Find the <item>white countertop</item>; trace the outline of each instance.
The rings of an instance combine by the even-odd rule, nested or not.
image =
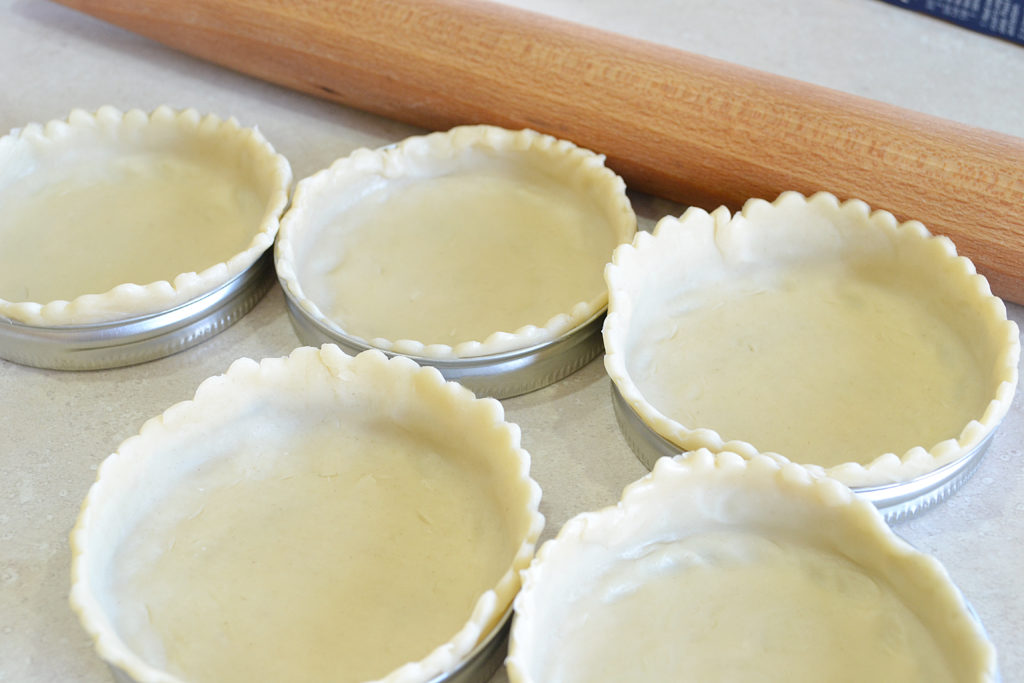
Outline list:
[[[247,317],[210,341],[170,358],[119,370],[80,373],[39,370],[0,361],[0,682],[37,683],[51,681],[93,683],[112,679],[67,605],[69,563],[68,534],[99,463],[148,418],[191,396],[201,379],[223,372],[234,358],[287,355],[298,343],[287,319],[281,291],[276,286]],[[696,0],[616,2],[612,0],[517,0],[513,4],[1011,134],[1024,136],[1024,48],[871,0]],[[419,131],[410,127],[304,96],[210,65],[62,7],[38,0],[0,0],[0,131],[65,116],[76,106],[92,110],[104,104],[148,110],[162,104],[237,117],[244,125],[256,125],[291,162],[296,178],[303,178],[357,147],[383,145]],[[974,477],[951,500],[896,528],[909,542],[938,557],[973,605],[998,648],[1005,682],[1024,680],[1024,475],[1024,403],[1019,395]],[[522,426],[524,445],[533,455],[533,475],[543,489],[547,539],[574,513],[615,503],[623,486],[646,472],[622,440],[611,409],[610,384],[598,360],[566,380],[535,393],[505,401],[508,418]],[[635,194],[643,226],[682,207]],[[1024,324],[1024,307],[1009,305],[1011,318]]]

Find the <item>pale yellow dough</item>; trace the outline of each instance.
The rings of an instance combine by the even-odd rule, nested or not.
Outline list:
[[[179,273],[200,272],[246,249],[264,212],[263,199],[222,168],[192,159],[160,155],[140,155],[108,161],[88,159],[33,174],[0,190],[0,255],[0,298],[12,301],[38,301],[71,300],[84,294],[101,294],[123,283],[146,284],[161,280],[172,281]]]
[[[538,679],[550,683],[589,683],[709,681],[815,682],[822,681],[899,681],[903,683],[952,683],[956,680],[927,629],[891,590],[845,558],[794,542],[776,541],[749,533],[719,532],[645,546],[637,557],[624,558],[583,590],[562,630],[572,634]]]
[[[76,109],[65,120],[25,126],[0,139],[0,314],[0,318],[31,326],[54,327],[120,322],[169,310],[210,293],[250,268],[274,242],[281,213],[286,205],[292,177],[289,163],[254,129],[242,128],[236,120],[161,106],[149,113],[104,106],[93,112]]]
[[[348,333],[364,339],[413,339],[428,344],[454,344],[484,339],[496,331],[513,331],[530,324],[541,325],[603,289],[603,266],[617,242],[611,231],[594,229],[607,220],[597,205],[580,202],[563,187],[522,173],[486,171],[465,173],[383,186],[338,215],[298,267],[308,297]]]
[[[226,373],[202,382],[193,400],[177,404],[149,422],[104,462],[71,537],[73,554],[71,602],[103,658],[138,683],[362,682],[425,683],[456,667],[493,632],[509,609],[543,526],[539,488],[529,476],[529,455],[519,447],[519,430],[504,420],[501,404],[444,380],[437,370],[372,350],[351,358],[332,345],[298,348],[288,358],[235,361]]]
[[[636,218],[626,196],[624,181],[603,165],[603,157],[564,141],[529,130],[513,131],[480,124],[411,138],[378,150],[360,149],[299,183],[282,225],[274,261],[284,290],[306,317],[349,343],[426,359],[450,359],[480,357],[532,347],[555,339],[595,319],[608,303],[602,272],[615,246],[629,241],[636,232]]]
[[[757,454],[748,458],[732,452],[701,450],[657,460],[651,473],[626,487],[617,505],[573,516],[539,551],[523,577],[523,587],[516,600],[506,665],[511,683],[715,683],[757,681],[761,683],[817,683],[825,681],[896,681],[906,683],[993,683],[998,679],[995,649],[940,563],[900,540],[872,504],[833,479],[812,475],[808,469],[776,456]]]
[[[342,431],[330,424],[274,445],[241,442],[229,461],[205,469],[177,487],[174,496],[137,524],[139,531],[122,547],[110,579],[123,606],[116,627],[134,652],[193,683],[220,683],[257,681],[354,683],[378,679],[405,663],[420,660],[463,627],[480,595],[497,582],[515,554],[515,546],[485,480],[434,451],[431,446],[384,425],[349,425]]]
[[[710,213],[697,208],[660,220],[652,233],[638,233],[632,244],[617,247],[606,273],[610,304],[603,331],[606,370],[624,401],[645,427],[682,452],[705,448],[743,454],[776,453],[853,487],[888,486],[918,478],[977,450],[1006,413],[1016,390],[1020,349],[1019,331],[983,278],[946,237],[934,236],[915,220],[899,224],[891,214],[822,192],[809,197],[786,191],[773,202],[751,199],[737,215],[722,207]]]
[[[955,439],[970,420],[982,414],[995,390],[986,370],[963,331],[948,324],[941,314],[895,277],[875,277],[840,263],[799,265],[780,274],[769,270],[765,277],[739,278],[637,307],[627,368],[645,397],[656,409],[682,424],[714,429],[726,440],[741,440],[800,462],[829,467],[853,460],[865,464],[886,452],[903,453],[916,446]]]

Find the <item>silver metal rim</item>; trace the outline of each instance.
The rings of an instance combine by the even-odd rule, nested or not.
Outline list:
[[[532,392],[558,381],[578,370],[602,353],[603,347],[600,332],[604,317],[603,310],[560,337],[542,344],[498,354],[456,359],[436,359],[384,351],[388,356],[405,355],[420,364],[437,368],[447,380],[460,382],[478,395],[502,399]],[[295,331],[302,343],[313,346],[333,342],[348,353],[355,354],[375,347],[341,333],[308,316],[294,300],[286,288],[282,287],[290,320]]]
[[[513,611],[511,605],[506,610],[500,621],[484,639],[470,652],[464,660],[451,671],[434,677],[427,683],[483,683],[490,680],[493,675],[504,662]]]
[[[272,256],[269,250],[248,268],[224,284],[204,295],[171,309],[143,316],[104,323],[50,327],[30,326],[0,317],[0,358],[24,365],[55,370],[94,370],[128,366],[168,356],[196,345],[230,326],[255,306],[274,282]]]
[[[912,518],[934,505],[940,503],[957,491],[969,478],[977,467],[992,438],[994,429],[985,439],[963,456],[934,470],[909,481],[866,487],[852,487],[855,493],[873,503],[890,524]],[[613,382],[612,387],[614,412],[625,439],[636,456],[648,469],[653,468],[655,461],[664,456],[680,455],[681,449],[650,428],[631,408]]]

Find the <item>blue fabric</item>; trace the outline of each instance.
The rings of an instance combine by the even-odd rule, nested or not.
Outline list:
[[[978,32],[1005,39],[1024,45],[1024,0],[882,0],[893,5],[930,15]]]

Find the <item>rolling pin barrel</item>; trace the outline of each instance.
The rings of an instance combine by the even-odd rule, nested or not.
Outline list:
[[[600,152],[633,189],[710,209],[722,203],[736,209],[749,197],[772,199],[785,189],[809,193],[824,189],[842,198],[858,198],[901,219],[919,219],[935,233],[948,235],[988,278],[996,294],[1024,304],[1024,140],[958,124],[827,89],[501,5],[472,0],[310,0],[294,3],[264,0],[58,0],[68,5],[183,51],[269,81],[424,128],[443,129],[462,123],[489,123],[511,128],[531,127]]]

